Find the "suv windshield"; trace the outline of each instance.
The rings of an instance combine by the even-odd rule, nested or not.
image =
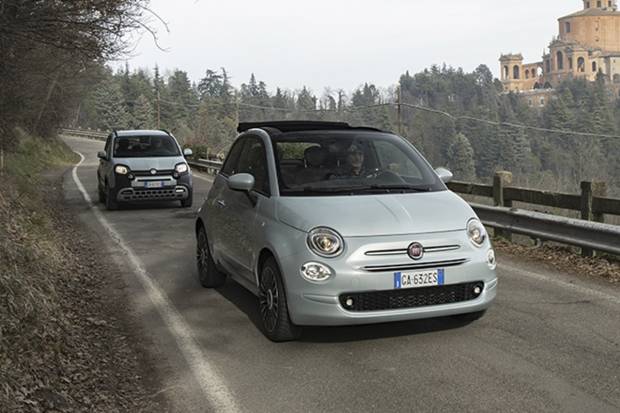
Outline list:
[[[333,132],[314,131],[286,133],[272,137],[276,160],[280,193],[284,196],[315,196],[353,194],[380,194],[441,191],[447,189],[428,164],[415,149],[401,138],[391,134],[365,131],[361,132],[341,131]]]
[[[114,142],[114,157],[122,158],[141,157],[158,157],[179,156],[180,154],[178,146],[172,137],[163,135],[165,136],[121,136],[116,138]]]

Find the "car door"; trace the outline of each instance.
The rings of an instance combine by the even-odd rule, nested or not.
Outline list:
[[[227,207],[227,202],[230,202],[228,183],[228,178],[237,173],[239,164],[239,159],[246,140],[243,137],[235,141],[219,173],[215,180],[212,188],[209,192],[205,219],[210,243],[212,250],[218,261],[221,261],[226,268],[230,267],[231,255],[229,243],[232,237],[226,236],[230,230],[231,220],[230,212]]]
[[[236,173],[247,173],[253,175],[255,180],[254,189],[249,193],[231,190],[226,186],[221,195],[225,203],[227,222],[227,231],[223,234],[223,238],[229,252],[229,262],[231,269],[248,281],[254,283],[252,263],[257,249],[256,243],[257,239],[256,224],[257,212],[262,202],[271,195],[268,172],[265,144],[261,138],[254,136],[248,136],[241,152]]]
[[[98,170],[98,177],[101,188],[105,187],[105,178],[109,172],[111,162],[112,152],[112,144],[113,136],[111,133],[107,138],[105,143],[104,152],[106,153],[107,159],[99,159],[100,164]]]

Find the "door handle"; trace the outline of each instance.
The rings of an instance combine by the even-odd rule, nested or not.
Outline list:
[[[218,206],[218,207],[223,208],[227,207],[226,206],[226,202],[223,200],[217,200],[216,202]]]

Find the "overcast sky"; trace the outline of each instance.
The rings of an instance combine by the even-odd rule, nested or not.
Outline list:
[[[435,64],[444,63],[470,71],[480,64],[487,64],[497,76],[499,71],[498,57],[501,53],[522,52],[527,61],[539,61],[544,49],[558,30],[557,18],[581,9],[583,5],[581,0],[531,0],[509,1],[486,0],[180,0],[151,0],[151,6],[169,25],[170,33],[159,27],[159,43],[169,51],[159,51],[148,35],[143,35],[129,61],[131,68],[160,66],[163,71],[177,68],[187,71],[193,81],[198,81],[207,69],[227,68],[235,87],[248,80],[252,72],[272,90],[277,86],[296,90],[305,85],[319,95],[326,86],[351,90],[368,81],[380,87],[388,87],[396,83],[400,74],[408,70],[413,73]]]

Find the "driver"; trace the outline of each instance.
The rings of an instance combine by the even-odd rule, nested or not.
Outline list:
[[[349,146],[347,150],[346,163],[345,169],[343,175],[354,177],[359,177],[363,175],[364,171],[364,153],[361,147],[354,143]]]

